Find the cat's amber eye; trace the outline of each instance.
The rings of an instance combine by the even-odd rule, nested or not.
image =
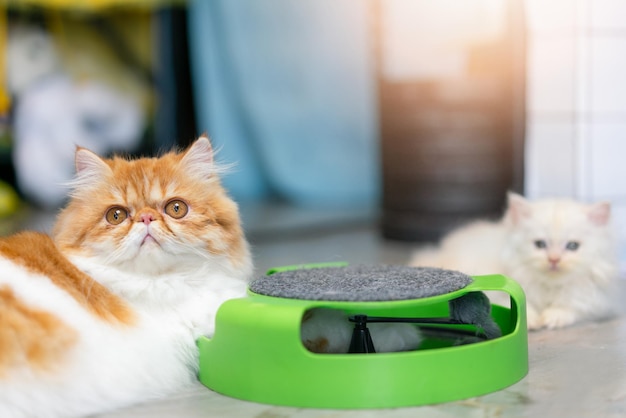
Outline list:
[[[570,251],[576,251],[580,247],[580,243],[576,241],[569,241],[566,245],[566,249]]]
[[[121,224],[124,220],[128,218],[128,213],[126,209],[119,206],[115,206],[108,209],[105,215],[106,221],[113,225],[117,225]]]
[[[182,218],[187,215],[189,209],[187,203],[179,199],[175,199],[168,202],[165,206],[164,210],[166,214],[173,218],[178,219]]]
[[[543,249],[547,248],[547,244],[545,240],[535,240],[534,243],[535,247],[539,249]]]

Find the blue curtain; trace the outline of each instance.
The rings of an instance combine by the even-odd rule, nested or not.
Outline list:
[[[380,186],[379,154],[375,79],[366,2],[350,0],[196,0],[189,3],[189,22],[191,61],[199,131],[208,133],[219,152],[218,160],[237,165],[223,181],[233,197],[240,201],[258,200],[277,196],[299,205],[377,205]]]

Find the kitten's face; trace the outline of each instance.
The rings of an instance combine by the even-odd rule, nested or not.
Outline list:
[[[213,162],[210,144],[206,138],[201,138],[182,154],[170,153],[158,158],[146,158],[130,161],[119,158],[103,160],[86,150],[77,150],[77,179],[72,201],[61,214],[55,230],[55,239],[61,248],[71,253],[95,258],[101,263],[125,270],[150,274],[159,274],[196,266],[200,263],[211,262],[225,269],[247,267],[249,255],[241,229],[236,204],[228,198],[219,183]]]
[[[594,205],[586,205],[567,200],[545,200],[532,203],[524,200],[515,201],[514,198],[509,200],[508,221],[511,227],[511,237],[519,261],[540,274],[546,274],[550,277],[559,277],[572,272],[579,272],[592,266],[594,258],[606,256],[611,249],[610,233],[607,227],[610,215],[610,207],[608,203],[601,203]]]

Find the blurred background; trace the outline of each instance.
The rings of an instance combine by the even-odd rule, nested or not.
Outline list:
[[[190,0],[186,1],[114,0],[4,0],[0,2],[0,232],[7,233],[25,226],[46,230],[56,210],[64,204],[66,190],[62,185],[73,175],[73,155],[76,144],[101,153],[148,154],[190,144],[199,134],[208,133],[219,152],[218,161],[236,164],[223,182],[241,207],[247,232],[253,244],[358,227],[371,228],[381,240],[410,243],[432,241],[459,224],[473,218],[500,216],[508,189],[532,197],[569,197],[585,201],[611,200],[621,241],[626,240],[626,165],[622,161],[626,146],[626,0],[361,0]],[[335,248],[336,257],[347,258]]]

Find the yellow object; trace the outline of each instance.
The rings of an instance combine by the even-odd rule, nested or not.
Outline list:
[[[10,97],[2,87],[0,87],[0,116],[8,113],[9,109],[10,109],[11,101]]]
[[[26,7],[31,6],[43,7],[51,9],[68,9],[92,12],[97,12],[109,8],[116,7],[153,9],[161,6],[182,5],[186,4],[186,0],[0,0],[0,4],[4,4],[13,7]]]
[[[20,200],[17,194],[13,188],[8,184],[0,180],[0,219],[14,214],[17,210],[20,204]]]
[[[10,106],[10,97],[7,91],[6,68],[6,55],[8,35],[7,13],[4,7],[0,6],[0,116],[8,113]]]

